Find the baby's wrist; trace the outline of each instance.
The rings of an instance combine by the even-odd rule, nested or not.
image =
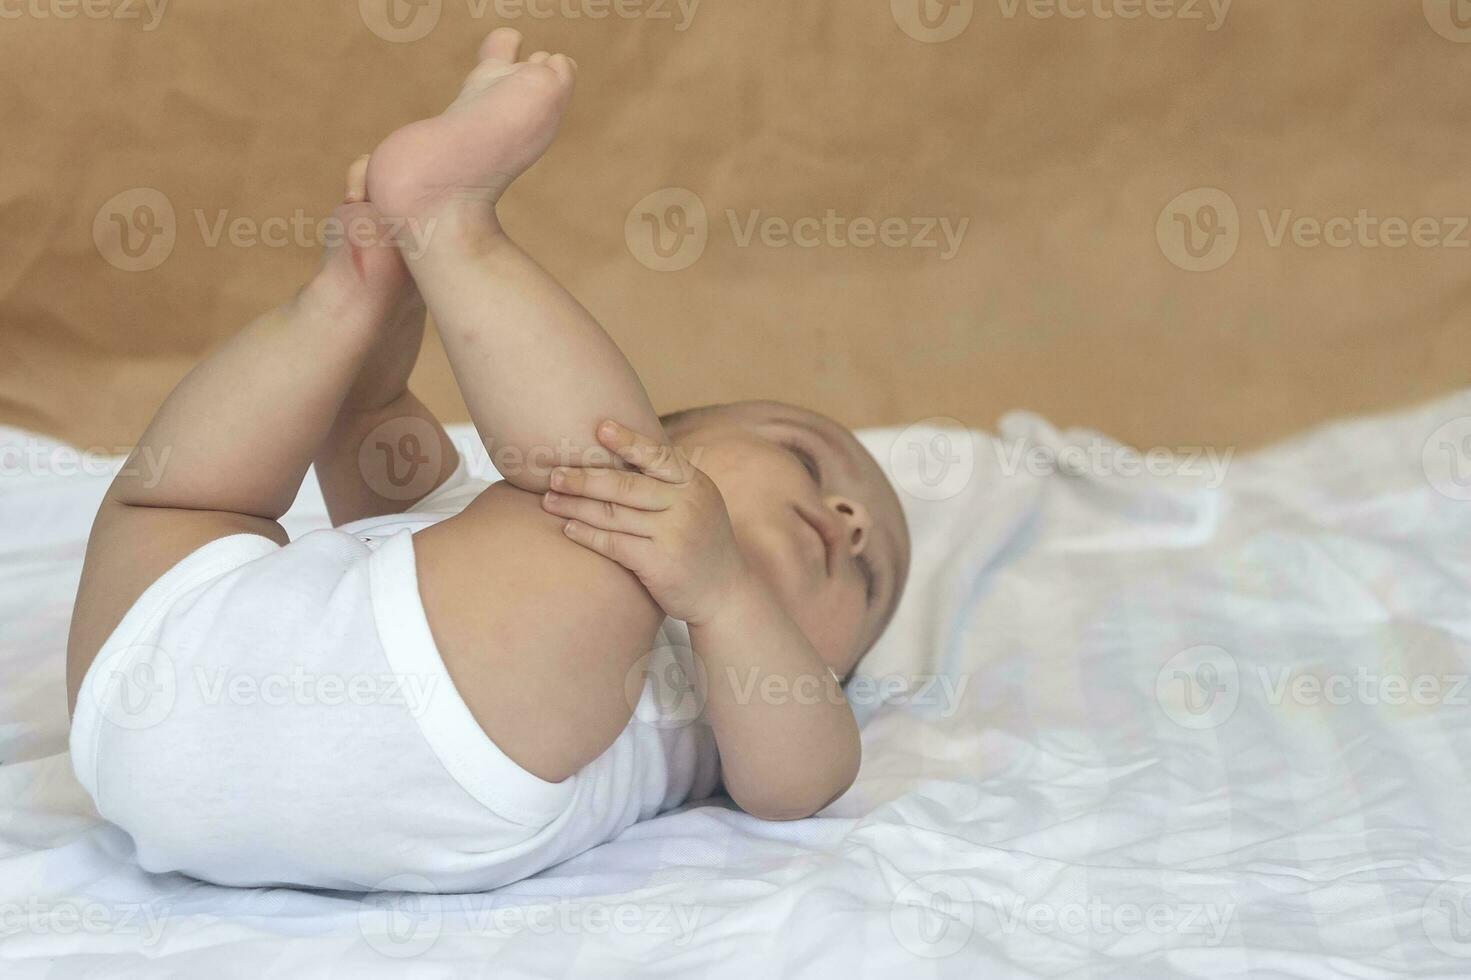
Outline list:
[[[707,632],[741,628],[743,624],[749,623],[756,611],[765,603],[775,601],[764,584],[746,565],[743,560],[739,560],[725,586],[719,590],[708,604],[709,610],[705,615],[687,623],[691,630]]]

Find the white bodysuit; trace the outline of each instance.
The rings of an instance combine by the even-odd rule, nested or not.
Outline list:
[[[70,737],[74,769],[102,815],[133,838],[141,867],[154,872],[178,871],[228,886],[290,885],[358,890],[479,891],[520,880],[611,838],[633,824],[719,788],[719,765],[713,736],[680,678],[691,676],[689,635],[681,622],[666,619],[650,655],[643,694],[628,726],[601,756],[562,783],[545,782],[510,760],[481,729],[455,689],[430,633],[418,592],[412,534],[462,510],[488,483],[468,476],[463,468],[410,512],[309,533],[283,547],[259,535],[233,535],[208,543],[178,562],[141,596],[100,651],[82,684]]]

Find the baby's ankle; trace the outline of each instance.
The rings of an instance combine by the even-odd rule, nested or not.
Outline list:
[[[381,320],[418,295],[397,244],[392,222],[384,220],[372,205],[361,202],[341,205],[333,213],[334,231],[319,269],[300,291],[295,301],[298,312],[319,312],[339,318],[364,318]]]
[[[493,204],[480,201],[455,201],[440,207],[421,219],[414,219],[409,223],[412,227],[411,241],[405,241],[399,246],[410,268],[437,259],[484,255],[509,243]]]

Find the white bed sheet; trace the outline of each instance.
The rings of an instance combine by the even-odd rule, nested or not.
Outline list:
[[[227,889],[136,869],[126,836],[101,822],[73,777],[65,748],[64,639],[89,521],[115,463],[89,459],[20,431],[0,434],[0,977],[500,976],[1165,977],[1471,977],[1471,689],[1471,465],[1471,391],[1396,415],[1340,423],[1251,455],[1197,461],[1156,477],[1119,475],[1108,443],[1086,432],[1058,433],[1034,415],[1008,415],[996,436],[919,427],[864,435],[904,488],[917,546],[910,590],[891,630],[863,668],[883,695],[856,684],[866,755],[858,784],[818,819],[765,824],[722,805],[697,805],[647,823],[545,874],[491,894],[437,897]],[[308,485],[286,523],[294,534],[324,521],[320,493]]]

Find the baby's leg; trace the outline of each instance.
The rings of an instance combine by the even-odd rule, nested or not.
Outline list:
[[[400,263],[383,270],[392,273],[387,284],[397,297],[355,381],[343,399],[330,430],[317,451],[314,464],[332,524],[338,526],[360,519],[403,511],[444,482],[454,472],[460,455],[438,419],[409,389],[408,382],[420,352],[425,324],[424,302]],[[368,156],[363,156],[348,172],[347,201],[366,200],[365,175]]]
[[[277,520],[291,505],[310,462],[333,423],[343,399],[387,323],[397,295],[393,269],[403,270],[391,242],[371,242],[378,219],[369,204],[341,206],[334,214],[355,237],[328,252],[319,274],[294,298],[256,320],[190,372],[165,401],[105,497],[94,522],[74,613],[68,651],[69,696],[73,702],[82,678],[105,638],[148,585],[186,554],[209,541],[234,533],[249,532],[287,541]]]
[[[595,427],[611,416],[636,429],[657,435],[663,431],[637,374],[594,318],[554,279],[502,232],[494,204],[511,181],[536,161],[550,143],[573,87],[575,67],[568,57],[540,52],[517,64],[520,34],[505,28],[490,34],[458,100],[443,114],[396,131],[374,152],[368,174],[368,194],[385,215],[401,219],[404,255],[442,335],[456,377],[477,428],[503,475],[514,485],[536,493],[547,489],[550,466],[600,460],[616,466],[596,441]]]

